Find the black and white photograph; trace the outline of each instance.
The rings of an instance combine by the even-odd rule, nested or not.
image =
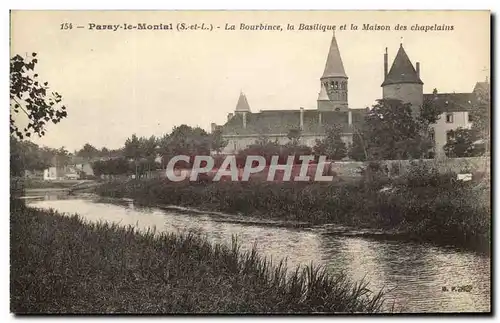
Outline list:
[[[486,10],[466,11],[299,11],[66,10],[10,11],[10,312],[15,315],[34,314],[250,314],[269,315],[296,314],[492,314],[491,101],[492,12]]]

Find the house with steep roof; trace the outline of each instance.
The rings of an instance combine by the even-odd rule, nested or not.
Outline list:
[[[291,130],[300,130],[299,143],[312,147],[316,144],[316,140],[325,138],[327,129],[332,126],[340,127],[342,134],[342,139],[348,146],[352,144],[352,137],[360,128],[368,109],[353,109],[348,106],[348,79],[340,53],[339,47],[334,32],[331,42],[323,74],[320,78],[320,90],[318,96],[316,109],[268,110],[253,112],[247,98],[243,92],[240,93],[234,112],[227,115],[227,122],[223,125],[212,124],[212,130],[221,129],[223,138],[229,142],[222,152],[228,154],[235,153],[253,144],[259,140],[265,139],[283,144],[290,142],[288,135]],[[471,111],[476,106],[479,98],[489,98],[489,82],[478,82],[471,93],[439,93],[423,94],[423,84],[420,74],[420,63],[416,62],[414,66],[401,43],[390,69],[388,63],[388,53],[386,47],[384,57],[384,79],[382,85],[382,99],[397,99],[405,103],[410,103],[414,116],[418,114],[425,100],[431,100],[442,112],[436,124],[432,125],[432,136],[435,143],[434,151],[436,157],[445,157],[443,146],[447,143],[450,130],[454,130],[460,127],[471,128]]]
[[[329,127],[334,126],[341,128],[342,138],[348,145],[352,143],[352,136],[356,129],[363,120],[367,109],[350,109],[348,103],[348,78],[344,67],[335,35],[333,34],[323,74],[320,78],[320,89],[317,101],[317,109],[267,110],[256,112],[252,111],[248,100],[242,91],[239,96],[234,113],[229,113],[225,124],[221,126],[212,123],[212,130],[221,129],[224,139],[229,142],[222,152],[228,154],[235,153],[264,138],[282,144],[290,142],[288,135],[291,130],[300,130],[299,144],[312,147],[316,144],[316,140],[320,140],[324,138]]]
[[[415,69],[401,43],[390,70],[388,72],[388,58],[387,47],[384,56],[384,80],[381,86],[384,98],[398,99],[406,103],[410,103],[413,113],[417,114],[425,100],[430,102],[436,106],[441,113],[436,123],[431,126],[432,131],[431,136],[434,141],[434,149],[435,157],[440,158],[445,157],[444,147],[450,138],[450,130],[455,130],[458,128],[465,128],[469,129],[472,125],[471,111],[478,106],[478,101],[486,96],[489,97],[489,82],[477,82],[472,92],[468,93],[439,93],[423,94],[423,83],[420,77],[420,63],[416,62]]]
[[[420,63],[416,62],[416,68],[414,68],[409,58],[401,44],[391,67],[388,71],[388,58],[387,47],[384,56],[384,80],[381,86],[383,90],[382,98],[386,98],[397,99],[410,104],[413,112],[417,113],[420,107],[423,103],[423,83],[420,77]]]

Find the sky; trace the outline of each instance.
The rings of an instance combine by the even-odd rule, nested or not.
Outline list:
[[[420,71],[425,93],[430,93],[435,87],[440,92],[471,92],[476,82],[485,80],[490,74],[490,14],[485,11],[205,11],[13,11],[11,17],[11,57],[19,53],[22,57],[36,51],[39,63],[36,68],[41,80],[49,82],[50,89],[62,94],[69,116],[57,125],[48,125],[46,136],[34,140],[37,144],[74,150],[89,142],[96,147],[119,148],[134,133],[140,136],[160,136],[171,131],[174,126],[185,124],[210,130],[210,123],[224,124],[229,113],[234,111],[240,92],[244,92],[253,111],[288,109],[315,109],[322,74],[332,35],[332,31],[298,30],[299,24],[338,26],[335,33],[349,83],[349,108],[362,108],[370,106],[381,97],[383,76],[383,54],[387,46],[391,65],[401,42],[413,64],[420,61]],[[89,25],[132,24],[173,24],[174,30],[90,30]],[[247,25],[259,24],[282,25],[283,31],[239,30],[241,22]],[[212,25],[213,31],[195,30],[177,31],[177,23]],[[411,31],[411,26],[435,26],[453,26],[453,31]],[[364,24],[390,25],[391,31],[362,30]],[[73,29],[61,30],[61,23],[72,23]],[[407,25],[408,31],[394,30],[397,24]],[[236,30],[225,30],[226,24],[236,24]],[[296,25],[295,31],[286,30],[287,23]],[[358,30],[350,30],[351,24],[358,25]],[[346,23],[347,30],[338,29]]]

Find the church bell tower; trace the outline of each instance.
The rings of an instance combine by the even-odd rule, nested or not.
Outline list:
[[[336,39],[335,32],[332,37],[331,43],[324,70],[322,77],[320,78],[321,86],[318,101],[318,110],[327,111],[348,111],[348,78],[345,72],[338,45]]]

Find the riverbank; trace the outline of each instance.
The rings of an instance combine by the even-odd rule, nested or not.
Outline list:
[[[12,179],[11,177],[11,187],[13,181],[16,181],[16,184],[24,189],[36,190],[49,189],[68,189],[80,183],[87,182],[83,180],[48,180],[36,179],[24,178]]]
[[[491,215],[489,185],[457,182],[447,180],[421,183],[385,183],[381,185],[372,182],[316,183],[287,182],[281,183],[257,182],[181,182],[175,183],[159,179],[145,181],[111,182],[98,187],[96,192],[103,196],[134,199],[139,204],[152,205],[165,204],[198,208],[204,210],[224,212],[259,218],[303,222],[315,224],[335,224],[363,228],[378,229],[398,233],[409,238],[468,247],[485,252],[490,250],[490,229]],[[384,185],[390,188],[384,190]]]
[[[66,192],[71,194],[77,192],[86,192],[93,191],[96,186],[101,185],[94,180],[45,180],[25,178],[11,178],[10,180],[11,192],[11,196],[18,196],[37,194],[60,192],[62,193]]]
[[[383,294],[374,294],[368,291],[363,284],[351,285],[344,276],[331,277],[319,268],[307,267],[286,277],[286,269],[283,264],[271,265],[258,256],[255,251],[243,254],[236,243],[229,247],[211,243],[192,235],[139,233],[130,228],[122,228],[117,225],[85,223],[76,216],[64,216],[52,211],[44,211],[25,207],[19,203],[11,205],[11,311],[15,313],[245,313],[378,312],[383,302]]]

